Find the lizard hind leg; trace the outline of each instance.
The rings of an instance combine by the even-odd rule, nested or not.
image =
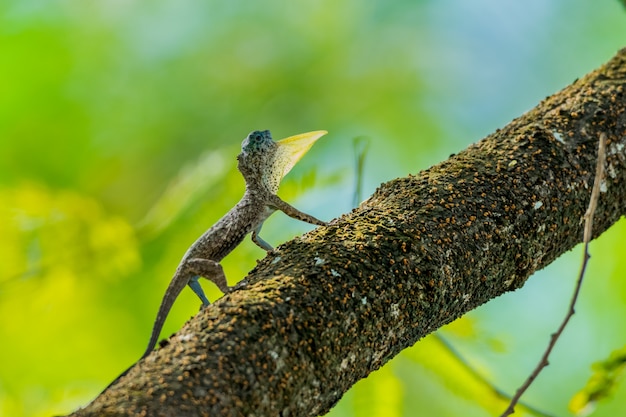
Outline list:
[[[213,282],[222,292],[227,293],[232,289],[228,286],[223,269],[219,262],[207,259],[197,258],[187,259],[184,265],[184,267],[193,277],[188,284],[191,288],[199,297],[206,306],[208,302],[198,281],[198,277],[202,277]]]
[[[210,303],[205,294],[198,280],[199,280],[200,277],[196,275],[192,277],[188,283],[188,285],[193,291],[201,300],[203,305],[203,307],[208,306]]]

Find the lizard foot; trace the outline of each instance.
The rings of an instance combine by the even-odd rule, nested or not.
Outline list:
[[[231,292],[237,290],[245,288],[248,284],[248,281],[244,279],[243,279],[233,286],[229,287]]]

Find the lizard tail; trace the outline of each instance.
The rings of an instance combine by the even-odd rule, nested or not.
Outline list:
[[[167,289],[160,305],[153,327],[148,345],[140,360],[148,356],[154,349],[156,345],[163,326],[170,310],[174,302],[184,287],[188,284],[190,277],[185,276],[184,277],[180,270],[176,272]]]

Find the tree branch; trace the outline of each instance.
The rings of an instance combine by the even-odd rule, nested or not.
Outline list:
[[[594,237],[603,232],[624,213],[626,197],[626,97],[626,48],[605,65],[552,96],[505,127],[421,174],[391,181],[383,185],[356,210],[312,232],[287,243],[261,261],[248,277],[249,285],[222,298],[196,316],[163,347],[138,364],[125,377],[74,416],[188,416],[247,415],[312,416],[326,413],[353,384],[429,333],[491,299],[522,286],[528,277],[583,240],[583,219],[590,196],[595,168],[597,138],[604,132],[607,138],[607,176],[594,219]]]

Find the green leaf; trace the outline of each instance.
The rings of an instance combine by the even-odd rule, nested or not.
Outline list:
[[[569,409],[577,415],[582,416],[590,414],[595,408],[598,402],[602,401],[611,397],[618,385],[626,367],[626,345],[610,354],[609,358],[595,363],[592,366],[593,373],[584,388],[582,389],[573,396],[569,404]]]

